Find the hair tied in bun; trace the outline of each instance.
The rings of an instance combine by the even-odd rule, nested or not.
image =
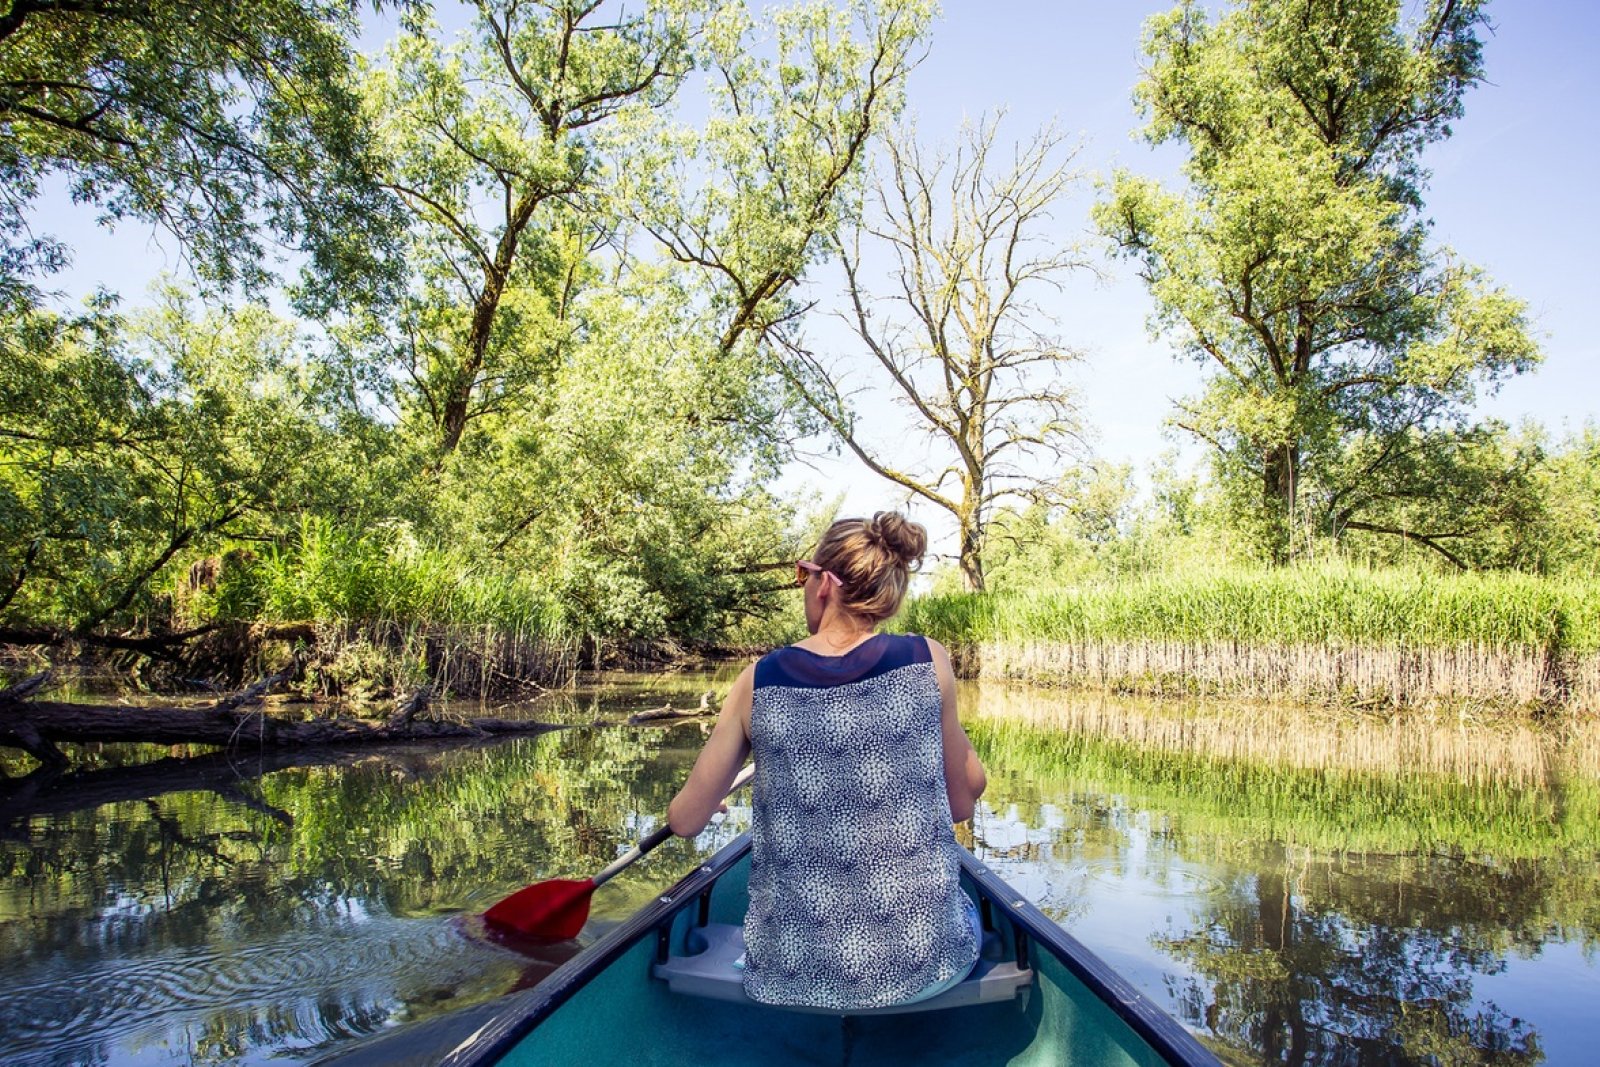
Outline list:
[[[878,541],[904,564],[914,570],[918,566],[927,549],[927,537],[925,529],[919,524],[912,522],[897,512],[877,512],[865,526],[869,536]]]

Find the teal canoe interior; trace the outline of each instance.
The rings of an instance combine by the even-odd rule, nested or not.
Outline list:
[[[1030,954],[1036,980],[1027,997],[1006,1003],[974,1005],[933,1012],[841,1017],[677,995],[650,974],[658,950],[657,937],[647,934],[579,989],[498,1062],[516,1067],[611,1062],[639,1065],[718,1067],[855,1064],[1046,1067],[1093,1064],[1102,1067],[1154,1067],[1166,1061],[1041,945]],[[707,917],[713,923],[742,923],[749,861],[747,854],[719,876],[712,889]],[[683,953],[702,912],[697,901],[687,901],[671,920],[670,952]],[[1016,953],[1012,924],[1002,918],[995,924],[1008,958]]]

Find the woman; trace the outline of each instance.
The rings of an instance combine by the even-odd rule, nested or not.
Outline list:
[[[954,679],[947,652],[939,643],[920,636],[876,634],[874,628],[897,612],[926,547],[925,529],[895,513],[881,512],[869,520],[847,519],[832,524],[809,560],[796,561],[796,582],[803,586],[808,638],[769,654],[739,675],[686,784],[670,805],[672,831],[688,838],[702,831],[749,754],[754,756],[752,844],[743,985],[754,1001],[847,1011],[907,1003],[936,995],[965,978],[977,958],[980,934],[974,908],[959,886],[959,862],[951,824],[970,818],[987,782],[983,768],[957,717]]]

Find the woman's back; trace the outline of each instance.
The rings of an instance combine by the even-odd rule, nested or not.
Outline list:
[[[876,635],[842,656],[824,656],[791,646],[767,655],[756,665],[748,734],[756,765],[745,985],[748,995],[763,1002],[850,1010],[904,1003],[967,972],[978,950],[961,889],[943,759],[940,688],[927,641],[918,636]]]

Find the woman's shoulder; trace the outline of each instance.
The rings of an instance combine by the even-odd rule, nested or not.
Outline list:
[[[913,664],[935,662],[929,640],[920,635],[879,633],[849,651],[839,655],[822,654],[798,645],[783,646],[763,656],[755,665],[754,684],[756,688],[772,685],[793,685],[803,687],[831,686],[860,680]]]
[[[932,659],[933,649],[936,644],[932,639],[920,634],[912,633],[889,635],[896,643],[896,650],[909,662],[928,662]]]

